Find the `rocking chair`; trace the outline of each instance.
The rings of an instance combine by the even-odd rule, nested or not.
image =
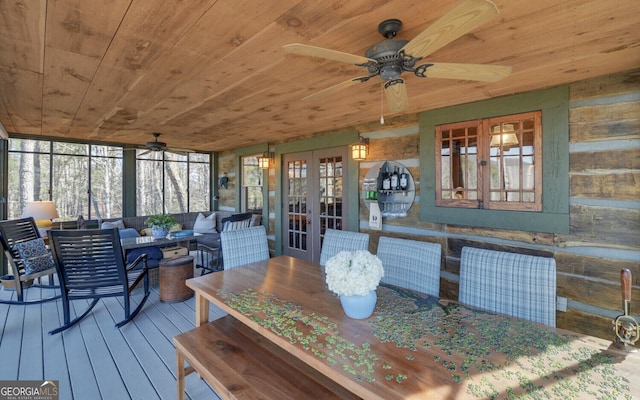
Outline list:
[[[146,263],[147,254],[141,254],[130,265],[125,265],[118,229],[72,230],[51,231],[50,236],[62,293],[64,320],[64,325],[50,332],[50,335],[58,333],[74,325],[87,315],[100,299],[106,297],[122,297],[124,305],[124,319],[115,326],[119,328],[132,320],[142,308],[149,295],[149,284],[148,269]],[[80,299],[93,299],[87,309],[79,316],[72,320],[70,316],[70,301]],[[131,313],[131,292],[142,280],[144,284],[144,296],[137,307]]]
[[[25,300],[25,288],[33,287],[52,289],[60,288],[54,284],[54,276],[56,269],[50,252],[46,248],[33,219],[33,217],[0,221],[0,240],[6,257],[8,261],[9,272],[14,284],[16,293],[16,300],[6,300],[0,299],[0,303],[7,304],[37,304],[61,298],[60,294],[34,300]],[[49,284],[45,285],[41,284],[41,278],[48,276]],[[36,279],[38,284],[29,285]]]

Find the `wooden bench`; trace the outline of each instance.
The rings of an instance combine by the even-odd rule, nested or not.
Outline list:
[[[336,398],[342,399],[359,398],[336,383],[289,354],[285,351],[232,317],[227,316],[173,337],[176,349],[177,387],[178,400],[185,400],[185,377],[195,371],[209,383],[222,399],[271,399]]]

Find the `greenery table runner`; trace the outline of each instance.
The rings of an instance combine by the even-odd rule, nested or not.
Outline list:
[[[412,379],[433,379],[435,384],[446,385],[454,397],[482,398],[581,399],[587,398],[608,399],[633,399],[628,379],[617,371],[617,365],[624,356],[613,352],[602,352],[602,340],[577,335],[506,316],[476,310],[451,302],[440,302],[436,298],[385,285],[378,288],[378,301],[373,316],[366,320],[338,324],[326,316],[309,311],[274,294],[248,289],[238,293],[221,293],[226,304],[297,347],[333,366],[338,366],[350,377],[365,384],[412,385]],[[394,357],[384,356],[377,349],[384,345],[395,345]],[[437,380],[430,376],[436,370]]]

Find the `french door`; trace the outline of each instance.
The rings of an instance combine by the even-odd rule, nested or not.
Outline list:
[[[283,254],[313,262],[319,262],[321,245],[326,229],[346,229],[348,201],[346,188],[348,184],[347,179],[346,148],[334,148],[305,152],[284,155],[283,184]]]

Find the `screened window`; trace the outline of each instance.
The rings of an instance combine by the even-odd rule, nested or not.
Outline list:
[[[36,200],[53,200],[61,220],[74,220],[81,215],[85,218],[116,218],[122,216],[122,148],[107,146],[15,138],[9,139],[8,170],[18,172],[9,174],[8,185],[8,219],[21,217],[26,202]]]
[[[210,209],[210,155],[202,153],[189,153],[185,155],[168,152],[151,152],[144,150],[136,150],[137,194],[136,198],[137,210],[137,215],[150,215],[162,213],[182,213],[192,211],[205,211]]]
[[[436,206],[503,210],[542,211],[542,144],[541,111],[436,126],[436,168]]]
[[[242,208],[243,212],[261,213],[263,208],[263,169],[259,168],[258,163],[258,155],[242,156],[242,191],[241,195],[242,199]]]

